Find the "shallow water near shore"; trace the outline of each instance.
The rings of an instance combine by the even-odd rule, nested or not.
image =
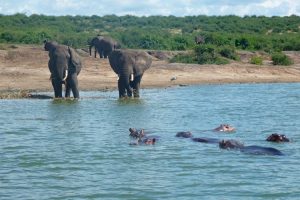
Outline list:
[[[0,199],[162,199],[298,199],[300,194],[300,127],[300,84],[284,84],[245,84],[207,85],[169,88],[165,89],[145,89],[141,91],[141,98],[136,100],[117,100],[118,92],[81,92],[82,99],[75,101],[65,101],[30,99],[0,100]],[[234,151],[221,150],[216,144],[195,143],[189,139],[181,139],[175,137],[177,131],[191,131],[195,137],[201,136],[222,139],[237,139],[248,145],[257,145],[276,148],[283,152],[284,156],[249,155]],[[142,128],[151,135],[161,136],[154,146],[130,146],[129,127]],[[285,134],[293,142],[280,144],[265,142],[266,137],[275,132]],[[237,132],[228,134],[209,131],[222,123],[229,123],[237,128]]]

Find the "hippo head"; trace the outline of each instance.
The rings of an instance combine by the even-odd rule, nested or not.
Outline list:
[[[143,140],[143,143],[149,145],[154,145],[156,141],[156,139],[154,138],[147,138]]]
[[[176,137],[190,138],[192,137],[192,133],[188,131],[185,132],[185,131],[181,132],[178,132],[176,135]]]
[[[214,129],[214,131],[227,132],[232,132],[236,130],[234,127],[228,124],[221,124],[220,126]]]
[[[137,139],[141,139],[141,138],[145,137],[145,134],[143,129],[142,129],[139,131],[134,128],[129,128],[130,133],[129,136]]]
[[[280,134],[274,133],[270,135],[266,140],[266,141],[275,142],[287,142],[291,141],[283,134]]]
[[[240,142],[235,140],[221,140],[219,143],[219,147],[223,149],[238,149],[243,147],[244,146],[243,143]]]

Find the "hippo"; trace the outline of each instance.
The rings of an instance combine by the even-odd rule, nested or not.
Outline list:
[[[199,138],[193,138],[191,139],[195,142],[208,143],[216,144],[219,143],[220,140],[215,138],[211,138],[201,137]]]
[[[290,140],[283,134],[274,133],[269,136],[268,137],[266,140],[266,141],[273,142],[290,142]]]
[[[270,147],[264,147],[253,145],[248,146],[244,146],[244,144],[238,141],[234,140],[223,140],[219,142],[219,147],[223,149],[234,149],[239,150],[244,153],[248,154],[263,155],[284,155],[282,152],[277,149]]]
[[[220,126],[212,130],[215,130],[213,131],[226,132],[234,132],[236,129],[232,126],[228,124],[220,124]]]
[[[209,138],[203,137],[193,138],[193,136],[191,132],[187,131],[181,131],[183,132],[178,132],[176,135],[176,137],[189,138],[190,138],[195,142],[210,143],[219,143],[219,140],[214,138]]]
[[[176,137],[188,138],[192,138],[193,136],[191,132],[187,131],[181,131],[183,132],[178,132],[176,135]]]
[[[152,136],[153,137],[149,136],[146,136],[146,132],[145,134],[144,129],[142,129],[139,131],[134,128],[129,128],[129,132],[130,132],[129,136],[137,140],[135,141],[130,143],[130,145],[139,145],[143,144],[148,145],[154,145],[156,143],[157,139],[156,137]]]

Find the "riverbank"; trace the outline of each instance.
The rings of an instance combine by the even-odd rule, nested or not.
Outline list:
[[[256,53],[246,52],[239,52],[241,60],[237,62],[232,62],[226,65],[206,65],[188,64],[170,63],[165,59],[170,53],[165,56],[153,57],[153,63],[150,69],[144,75],[141,85],[142,88],[169,87],[180,85],[211,84],[240,83],[258,83],[281,82],[300,82],[300,52],[284,52],[294,60],[293,66],[273,66],[269,57],[265,56],[264,64],[260,66],[249,64],[249,59]],[[43,46],[21,45],[3,45],[0,51],[0,91],[30,91],[53,91],[52,86],[49,79],[50,75],[48,68],[48,53],[43,50]],[[87,52],[80,50],[84,66],[78,78],[80,90],[86,91],[91,90],[113,90],[117,89],[117,76],[111,69],[107,59],[102,59],[90,57]]]

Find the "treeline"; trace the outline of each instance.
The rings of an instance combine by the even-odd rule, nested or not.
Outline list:
[[[70,45],[77,48],[83,48],[87,46],[90,39],[98,34],[111,36],[120,42],[124,48],[129,48],[167,50],[187,50],[195,48],[194,38],[199,35],[204,37],[206,44],[213,45],[217,47],[226,46],[237,49],[258,50],[269,52],[288,50],[300,50],[300,17],[295,15],[284,17],[249,16],[241,17],[232,15],[228,16],[188,16],[184,17],[166,16],[153,16],[145,17],[108,15],[103,17],[95,16],[55,16],[35,15],[27,16],[23,14],[17,14],[13,15],[0,15],[0,43],[11,43],[40,44],[46,39],[55,40],[63,44]]]

